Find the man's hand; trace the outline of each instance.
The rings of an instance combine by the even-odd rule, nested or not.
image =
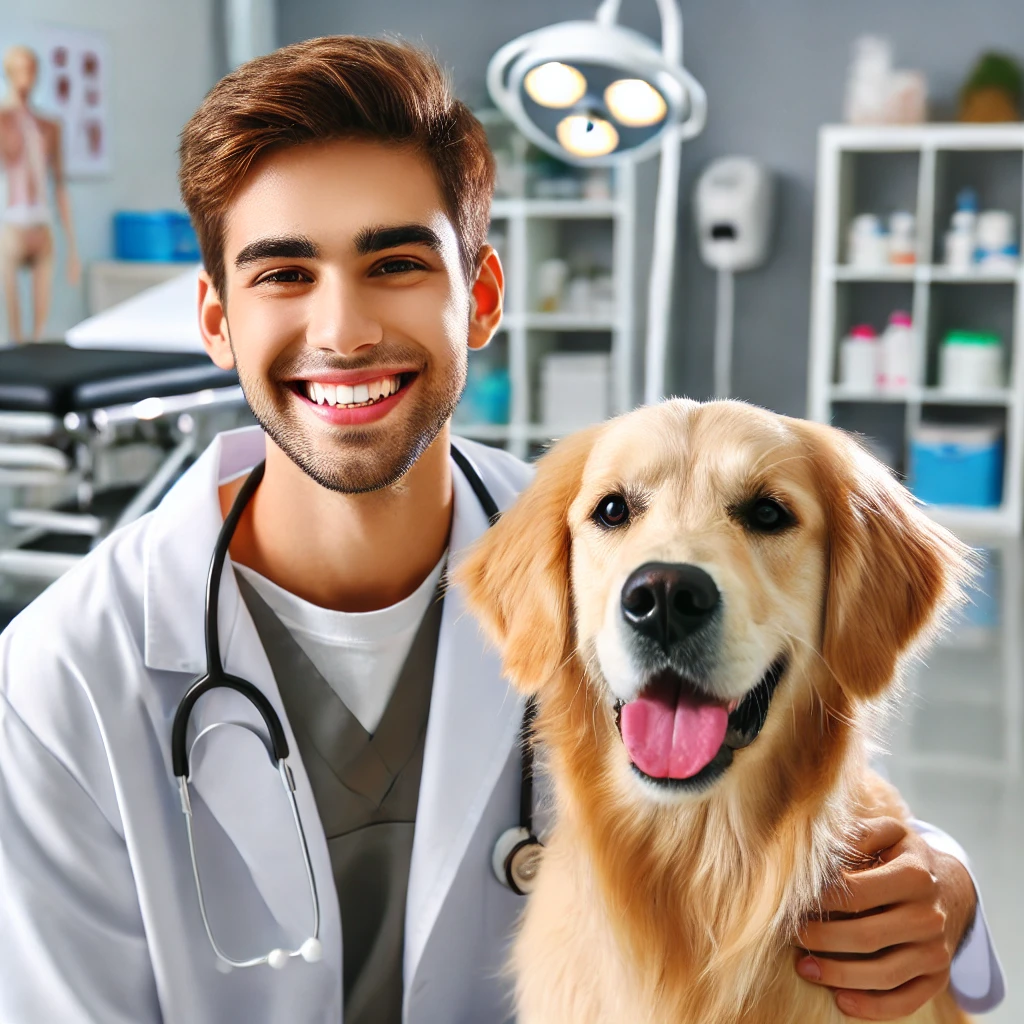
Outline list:
[[[968,872],[957,859],[932,849],[921,837],[894,818],[877,818],[863,822],[864,831],[855,847],[866,857],[866,868],[844,872],[846,892],[828,890],[822,900],[822,919],[808,921],[798,934],[796,944],[801,951],[796,968],[803,978],[834,989],[838,1008],[848,1016],[869,1020],[894,1020],[911,1014],[948,986],[952,960],[976,909],[976,894]]]

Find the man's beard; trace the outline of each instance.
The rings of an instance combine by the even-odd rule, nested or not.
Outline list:
[[[399,482],[436,438],[454,412],[465,388],[467,373],[467,352],[460,348],[446,367],[425,358],[421,348],[383,341],[366,358],[343,360],[320,351],[283,356],[272,365],[265,379],[249,375],[235,356],[239,382],[254,417],[273,442],[305,473],[323,487],[337,492],[353,494],[382,490]],[[400,407],[406,411],[393,424],[321,426],[322,437],[298,408],[285,380],[304,379],[332,370],[381,370],[399,365],[420,367],[412,393],[401,398]]]

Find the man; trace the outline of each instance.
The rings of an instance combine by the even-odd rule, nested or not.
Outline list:
[[[518,820],[520,708],[455,591],[433,601],[443,564],[488,528],[484,509],[450,455],[450,418],[465,383],[468,349],[485,346],[501,320],[503,269],[485,239],[494,172],[482,128],[450,94],[435,63],[412,49],[364,39],[335,37],[298,44],[244,66],[216,86],[183,132],[180,181],[205,253],[198,312],[208,352],[221,367],[234,366],[262,428],[221,436],[150,517],[116,534],[21,616],[0,642],[0,866],[3,870],[0,1017],[5,1022],[320,1022],[345,1021],[486,1022],[508,1017],[507,987],[498,979],[520,899],[497,882],[489,865],[495,838]],[[1001,992],[968,874],[956,859],[885,823],[874,823],[865,845],[888,850],[884,866],[856,877],[857,911],[889,906],[885,914],[809,925],[803,942],[818,953],[876,954],[853,961],[808,957],[821,982],[845,990],[851,1011],[876,1020],[903,1015],[948,981],[952,953],[970,927],[969,952],[985,961],[961,980],[974,996],[997,1001]],[[313,903],[289,807],[267,758],[261,716],[233,690],[217,689],[196,704],[189,741],[196,856],[208,913],[202,918],[170,754],[171,720],[190,683],[210,665],[203,638],[205,577],[215,539],[252,466],[264,458],[265,473],[237,526],[220,595],[220,652],[226,672],[255,684],[282,719],[316,888],[322,959],[228,970],[211,947],[237,961],[299,946],[315,931]],[[527,467],[503,453],[458,441],[500,507],[507,507],[529,478]]]

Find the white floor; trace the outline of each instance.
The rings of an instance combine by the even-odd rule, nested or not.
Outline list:
[[[1021,752],[1024,739],[1024,614],[1021,607],[1021,545],[1014,540],[988,548],[979,590],[963,621],[931,652],[909,680],[907,701],[893,728],[887,765],[892,781],[899,787],[914,813],[953,834],[969,852],[1007,980],[1008,995],[1002,1007],[980,1018],[988,1024],[1020,1024],[1024,1019],[1024,771]]]

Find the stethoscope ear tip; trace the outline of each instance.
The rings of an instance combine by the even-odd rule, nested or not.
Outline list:
[[[322,944],[318,938],[310,937],[304,941],[300,947],[299,952],[304,961],[308,963],[317,963],[322,959],[323,953]]]

